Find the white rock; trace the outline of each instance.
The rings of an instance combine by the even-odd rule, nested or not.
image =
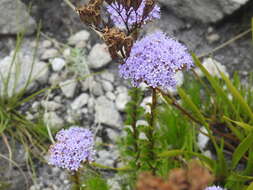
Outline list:
[[[49,111],[54,111],[60,108],[62,108],[62,105],[56,102],[52,101],[42,101],[41,104],[44,108],[45,109],[47,109]]]
[[[95,119],[96,123],[99,123],[108,125],[114,127],[120,127],[122,124],[121,116],[120,115],[116,108],[114,103],[103,96],[101,96],[96,100],[95,105]]]
[[[88,56],[88,64],[90,68],[94,69],[98,69],[105,66],[109,63],[110,63],[112,59],[110,55],[107,47],[106,44],[96,44],[92,49]]]
[[[59,129],[60,128],[64,125],[64,123],[63,119],[62,119],[54,112],[48,112],[44,114],[44,122],[48,125],[53,128]]]
[[[101,73],[101,78],[110,82],[113,83],[115,79],[113,74],[108,71],[105,71]]]
[[[51,47],[52,46],[52,42],[49,40],[44,40],[41,44],[41,48],[42,48],[46,49]]]
[[[26,87],[26,91],[34,90],[37,86],[37,82],[44,84],[47,82],[49,71],[47,64],[43,62],[39,62],[36,58],[33,62],[33,58],[32,55],[26,54],[20,50],[19,54],[16,57],[12,65],[14,51],[8,56],[0,60],[0,94],[3,94],[3,91],[8,91],[8,96],[12,96],[14,94],[19,92]],[[4,83],[3,81],[7,81],[8,79],[8,83]],[[27,85],[28,82],[28,87]]]
[[[219,78],[221,78],[221,76],[219,72],[219,71],[223,73],[228,77],[229,77],[229,75],[226,69],[226,67],[219,62],[211,58],[205,58],[203,61],[202,65],[204,66],[211,75],[215,77],[215,76]],[[200,69],[198,68],[196,68],[195,71],[200,77],[204,77],[204,75]]]
[[[209,139],[210,138],[205,135],[201,133],[199,133],[198,136],[198,142],[197,143],[200,149],[203,150],[206,146],[209,140]],[[201,127],[200,130],[201,131],[207,134],[208,134],[208,132],[205,127]]]
[[[61,84],[59,84],[62,91],[64,95],[68,98],[72,98],[74,95],[77,84],[77,81],[73,79],[68,79],[68,80],[61,82],[59,83]]]
[[[73,101],[72,105],[71,103],[71,108],[74,110],[80,109],[81,108],[87,104],[89,99],[89,95],[85,93],[84,93],[80,95]]]
[[[114,130],[110,128],[107,128],[106,131],[109,138],[114,142],[116,142],[119,138],[120,134],[119,136],[119,133]]]
[[[117,98],[116,97],[113,93],[109,91],[110,92],[106,92],[106,94],[105,94],[108,99],[113,101]]]
[[[128,91],[128,89],[124,86],[120,86],[116,87],[116,94],[125,93],[129,92]]]
[[[103,95],[103,90],[102,86],[98,81],[97,83],[94,79],[93,81],[91,81],[90,85],[90,89],[92,93],[96,96],[100,96]]]
[[[108,81],[102,81],[102,84],[103,88],[106,92],[111,91],[113,91],[113,85]]]
[[[61,78],[58,73],[52,73],[49,79],[49,83],[52,85],[55,85],[60,83],[61,79]]]
[[[78,46],[76,45],[80,44],[80,42],[86,42],[88,41],[90,37],[90,33],[88,31],[84,30],[83,30],[81,31],[80,31],[75,34],[68,39],[68,44],[70,45],[74,45]]]
[[[43,60],[48,60],[48,59],[57,57],[59,54],[57,50],[53,48],[49,48],[51,49],[46,49],[42,55],[41,58]]]
[[[53,59],[52,59],[51,63],[53,71],[56,71],[57,72],[62,70],[66,64],[66,61],[64,59],[60,58],[55,58]]]
[[[126,92],[125,93],[121,93],[117,95],[115,103],[116,103],[116,106],[119,111],[124,111],[126,105],[130,99],[130,98]]]
[[[70,57],[71,53],[71,49],[69,48],[65,48],[67,49],[64,49],[63,53],[63,57],[66,59],[68,59]]]
[[[140,106],[142,106],[144,109],[146,113],[150,113],[151,111],[150,106],[148,104],[152,103],[152,97],[150,96],[145,98],[144,98]]]

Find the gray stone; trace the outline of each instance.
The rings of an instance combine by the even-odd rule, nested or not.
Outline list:
[[[186,18],[191,18],[199,20],[205,23],[216,22],[222,19],[227,15],[231,14],[247,2],[250,0],[211,0],[213,1],[207,0],[194,0],[196,1],[188,0],[160,0],[161,3],[174,11],[179,17]]]
[[[62,91],[64,95],[68,98],[72,98],[74,95],[77,84],[77,81],[74,79],[68,79],[68,80],[61,82],[59,83],[61,84],[59,84]]]
[[[91,81],[90,85],[90,89],[92,93],[96,96],[100,96],[103,95],[103,90],[102,86],[98,81],[97,83],[94,79],[93,81]]]
[[[44,115],[44,122],[48,125],[53,128],[59,129],[59,128],[63,127],[64,123],[64,120],[59,117],[55,112],[46,112]]]
[[[8,90],[8,95],[9,97],[19,92],[25,88],[26,91],[34,90],[37,86],[37,82],[44,84],[47,82],[49,71],[47,64],[43,62],[39,62],[36,58],[34,62],[33,61],[33,57],[20,51],[20,52],[16,57],[13,63],[12,64],[13,58],[13,53],[1,60],[0,61],[0,76],[1,74],[0,83],[0,94],[2,94],[3,96],[4,91]],[[9,79],[6,87],[3,81],[7,81],[7,79]],[[28,84],[27,88],[26,86]]]
[[[110,92],[106,92],[106,94],[105,94],[108,99],[114,101],[116,98],[115,94],[113,94],[113,93],[109,91]]]
[[[51,63],[53,71],[56,71],[57,72],[62,70],[66,64],[65,60],[61,58],[56,58],[52,59]]]
[[[114,142],[116,142],[117,141],[119,137],[119,133],[114,130],[110,128],[107,128],[106,131],[109,138]]]
[[[56,102],[52,101],[42,101],[41,104],[44,108],[45,109],[49,111],[54,111],[58,109],[63,107],[64,106]]]
[[[111,91],[113,91],[113,85],[108,81],[102,81],[102,84],[103,88],[106,92]]]
[[[103,96],[102,96],[98,98],[97,99],[95,103],[95,121],[98,123],[105,124],[114,127],[120,127],[122,124],[121,116],[120,115],[116,108],[114,103]]]
[[[31,17],[29,15],[26,9],[26,7],[21,1],[17,0],[1,0],[0,3],[0,34],[17,34],[17,33],[25,30],[26,34],[30,34],[34,33],[36,29],[36,25],[35,20]]]
[[[48,49],[46,49],[43,53],[41,57],[42,60],[48,60],[48,59],[57,57],[59,54],[59,53],[56,49],[52,48]]]
[[[40,47],[46,49],[51,47],[52,46],[52,42],[49,40],[45,40],[41,43]]]
[[[84,93],[80,95],[73,101],[72,105],[71,103],[71,108],[74,110],[80,109],[81,108],[87,104],[89,99],[89,95],[85,93]]]
[[[86,44],[90,37],[90,33],[88,31],[84,30],[83,30],[81,31],[80,31],[75,34],[68,39],[68,44],[71,45],[75,45],[77,47],[81,48],[85,47]]]
[[[114,75],[108,71],[105,71],[101,73],[101,78],[110,82],[113,83],[115,78],[114,79]]]
[[[128,92],[123,92],[117,95],[115,103],[118,110],[120,111],[124,111],[126,105],[130,99],[130,98],[127,93]]]
[[[110,63],[112,59],[110,55],[107,47],[106,44],[96,44],[92,49],[88,56],[88,63],[89,67],[93,69],[97,69],[101,68],[105,66],[109,63]]]
[[[52,73],[49,79],[49,83],[52,85],[55,85],[60,83],[61,79],[62,78],[58,75],[60,74],[54,73]]]

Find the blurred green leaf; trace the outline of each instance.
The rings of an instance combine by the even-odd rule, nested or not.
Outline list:
[[[238,163],[248,150],[252,145],[253,143],[253,132],[250,132],[250,133],[238,146],[233,154],[232,159],[232,168],[235,168],[236,167]]]
[[[250,125],[246,123],[232,120],[229,118],[225,116],[223,116],[224,119],[233,123],[241,127],[246,130],[252,131],[253,130],[253,126]]]

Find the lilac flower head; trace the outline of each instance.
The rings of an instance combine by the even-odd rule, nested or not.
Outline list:
[[[131,79],[132,84],[138,87],[141,82],[145,82],[149,86],[154,88],[159,87],[163,89],[167,89],[171,87],[175,87],[176,83],[175,75],[177,71],[185,67],[189,69],[193,66],[193,62],[191,56],[187,51],[187,48],[176,40],[169,38],[163,33],[159,31],[145,37],[139,41],[134,44],[131,50],[130,56],[126,59],[125,63],[119,66],[119,72],[121,76],[126,79]]]
[[[54,165],[58,167],[65,168],[72,171],[76,171],[81,167],[81,163],[85,161],[92,161],[94,153],[93,148],[94,143],[93,140],[93,135],[91,131],[90,130],[78,127],[71,127],[71,128],[64,130],[64,129],[58,132],[56,136],[56,138],[57,142],[50,147],[49,154],[49,158],[48,163],[52,165]]]
[[[120,28],[125,27],[125,24],[129,25],[128,26],[132,25],[136,23],[138,24],[142,21],[142,17],[144,12],[144,9],[146,4],[146,0],[143,0],[136,12],[133,8],[131,8],[127,11],[121,3],[115,2],[110,5],[107,6],[107,10],[109,14],[110,12],[110,16],[115,25]],[[149,14],[143,21],[145,22],[149,21],[153,19],[159,19],[160,17],[160,7],[156,5],[155,5],[153,9]],[[129,15],[129,17],[126,16]]]
[[[204,189],[207,190],[226,190],[218,186],[211,186]]]

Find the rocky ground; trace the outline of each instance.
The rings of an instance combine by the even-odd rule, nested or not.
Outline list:
[[[57,130],[65,126],[77,125],[90,128],[96,133],[96,144],[107,143],[106,149],[98,150],[96,162],[112,167],[117,167],[123,164],[118,161],[119,154],[114,144],[117,139],[122,133],[124,107],[129,98],[127,94],[128,83],[120,79],[117,72],[117,64],[113,62],[105,46],[95,33],[91,31],[82,24],[77,15],[61,0],[39,0],[35,1],[25,0],[16,4],[9,0],[1,0],[0,5],[0,71],[5,79],[7,71],[11,71],[11,78],[8,90],[9,96],[23,88],[29,79],[28,73],[32,71],[32,80],[27,89],[28,94],[45,87],[58,87],[51,90],[46,94],[21,107],[21,112],[26,115],[26,118],[32,121],[42,117],[45,123]],[[250,19],[253,15],[253,0],[247,0],[226,0],[224,5],[214,1],[197,1],[193,4],[185,0],[161,0],[162,12],[162,19],[146,26],[143,32],[148,32],[159,29],[173,36],[183,42],[198,55],[202,55],[244,31],[250,28]],[[213,53],[212,57],[226,66],[229,72],[238,71],[246,77],[252,69],[253,60],[251,36],[249,32],[244,37]],[[38,177],[35,185],[31,185],[28,189],[33,190],[41,189],[46,190],[68,190],[70,185],[66,173],[56,168],[51,168],[45,164],[36,167]],[[10,189],[27,189],[24,178],[16,167],[7,172],[0,172],[0,176],[7,177],[13,185]],[[14,67],[10,69],[16,40],[15,35],[23,27],[27,29],[27,36],[25,37]],[[41,21],[43,34],[39,42],[38,51],[33,63],[33,51],[36,46],[35,34],[36,24]],[[23,168],[25,168],[25,150],[18,144],[14,152],[17,163]],[[14,8],[18,6],[23,18],[28,18],[28,22],[20,20],[18,25],[14,18],[17,13]],[[118,184],[119,179],[117,175],[109,178],[114,190],[119,190]],[[29,3],[33,3],[30,18],[25,8]],[[16,67],[21,69],[15,86]],[[3,83],[0,79],[0,94],[3,94]],[[1,153],[7,155],[5,148],[0,148]],[[75,6],[83,2],[75,0]],[[8,162],[0,160],[0,163],[8,164]],[[149,101],[150,97],[146,97],[145,102]],[[28,175],[26,169],[23,172]]]

